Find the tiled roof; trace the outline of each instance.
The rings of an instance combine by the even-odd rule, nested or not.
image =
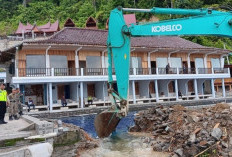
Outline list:
[[[15,33],[16,34],[22,34],[24,31],[24,33],[28,33],[32,31],[35,27],[37,31],[35,32],[44,32],[48,33],[55,32],[59,31],[59,22],[57,19],[57,21],[51,24],[49,21],[47,24],[40,26],[38,26],[34,25],[34,26],[29,23],[26,24],[28,25],[24,25],[20,22],[19,21],[19,25]]]
[[[128,26],[133,23],[136,23],[136,18],[135,14],[127,14],[123,15],[124,17],[124,19],[126,23]]]
[[[43,44],[65,44],[86,45],[106,46],[106,44],[108,32],[107,30],[94,29],[74,28],[65,28],[50,38],[46,40],[37,41],[31,42],[27,42],[28,44],[32,43]],[[161,37],[139,37],[133,38],[132,36],[131,45],[132,47],[136,47],[157,48],[169,48],[188,49],[206,49],[211,47],[206,47],[192,42],[179,37],[169,36],[163,36]]]

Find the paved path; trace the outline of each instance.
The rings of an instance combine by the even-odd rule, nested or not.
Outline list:
[[[29,123],[22,119],[21,118],[18,120],[9,121],[9,119],[7,115],[4,120],[8,122],[7,124],[1,124],[0,127],[0,140],[11,139],[16,138],[27,137],[34,134],[36,132],[32,131],[19,131],[19,130],[24,128],[28,126],[29,124]]]

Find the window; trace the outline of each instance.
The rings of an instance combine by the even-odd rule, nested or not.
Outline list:
[[[26,68],[46,68],[46,66],[45,55],[27,55],[26,58]]]
[[[171,65],[169,65],[173,68],[182,68],[182,62],[181,58],[172,58],[174,57],[170,58]]]
[[[204,68],[204,63],[203,58],[195,58],[195,68]]]
[[[167,58],[156,58],[157,66],[159,68],[165,68],[166,67],[168,63]]]
[[[212,68],[220,68],[220,59],[218,58],[211,58],[211,62]]]
[[[101,68],[101,57],[99,56],[87,56],[86,59],[86,64],[87,68]]]
[[[141,59],[141,57],[131,57],[130,67],[133,68],[142,68]]]
[[[67,57],[68,56],[56,55],[51,55],[49,56],[50,60],[50,67],[53,68],[68,68]]]

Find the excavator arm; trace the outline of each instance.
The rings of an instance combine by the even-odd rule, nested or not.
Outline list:
[[[97,133],[99,137],[107,137],[116,127],[121,118],[126,116],[128,112],[129,70],[130,66],[130,41],[131,37],[161,36],[169,36],[192,35],[208,35],[219,36],[232,37],[232,12],[224,12],[211,9],[183,9],[161,8],[143,9],[123,8],[119,7],[111,11],[109,21],[109,29],[107,42],[108,54],[108,77],[109,87],[108,91],[111,99],[112,105],[110,109],[101,113],[96,116],[95,121],[95,128]],[[155,22],[136,24],[126,25],[123,15],[123,12],[140,12],[160,14],[165,14],[188,15],[188,17]],[[113,88],[112,65],[114,63],[117,87],[117,93]]]

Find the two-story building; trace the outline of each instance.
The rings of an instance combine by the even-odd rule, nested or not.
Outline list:
[[[109,103],[107,88],[108,88],[107,81],[108,78],[107,73],[108,62],[106,42],[108,31],[97,29],[95,21],[92,17],[87,20],[86,28],[75,28],[71,20],[67,22],[71,27],[66,27],[49,38],[44,40],[24,42],[21,50],[17,49],[15,56],[15,64],[16,70],[15,77],[12,78],[12,83],[19,87],[24,95],[24,100],[27,101],[29,97],[33,99],[36,105],[49,106],[52,111],[54,104],[60,104],[60,100],[63,96],[70,101],[68,103],[78,107],[85,107],[88,95],[94,97],[94,104],[104,105]],[[217,95],[214,88],[214,83],[216,79],[222,79],[222,96],[226,97],[226,91],[224,83],[224,79],[230,77],[230,71],[224,67],[224,58],[231,51],[210,47],[202,46],[179,37],[139,37],[131,39],[131,61],[129,97],[130,103],[159,102],[159,101],[192,99],[215,98]],[[182,93],[182,98],[178,97],[178,92]],[[171,65],[169,69],[166,68],[167,64]],[[114,87],[117,91],[116,83]],[[115,76],[112,77],[115,81]]]

